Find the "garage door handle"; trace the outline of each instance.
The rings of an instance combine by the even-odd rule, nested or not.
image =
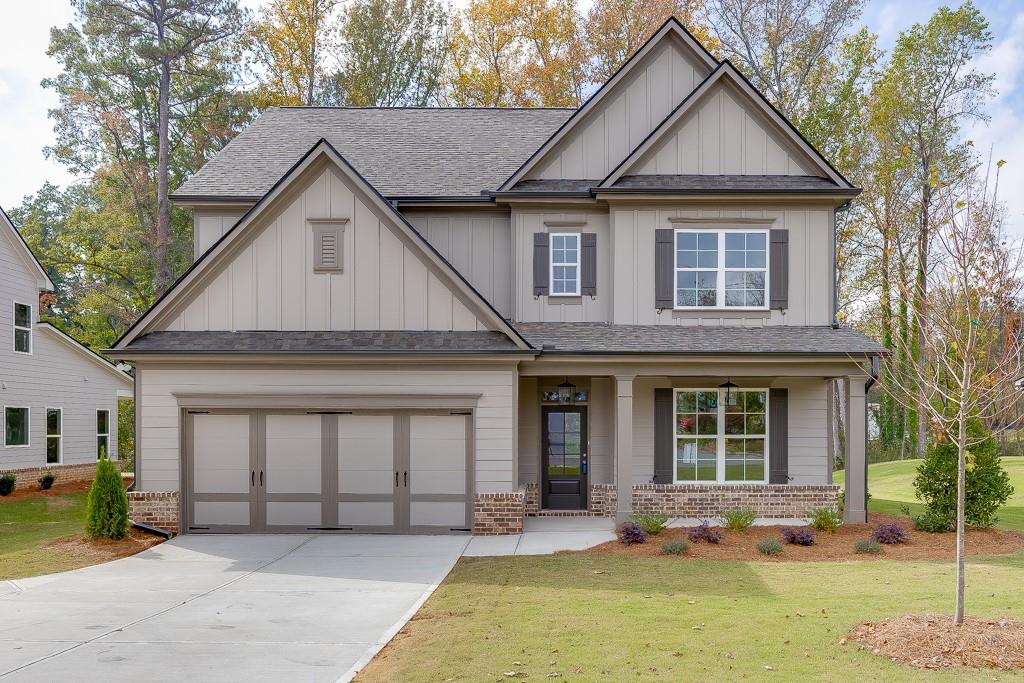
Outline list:
[[[408,473],[406,470],[403,474],[404,482],[404,486],[408,488]]]
[[[398,487],[399,485],[399,472],[397,471],[395,471],[395,487]]]
[[[251,482],[252,486],[255,486],[255,471],[254,469],[251,473]]]
[[[260,485],[262,488],[263,484],[264,474],[262,470],[261,469],[259,476],[260,481]]]

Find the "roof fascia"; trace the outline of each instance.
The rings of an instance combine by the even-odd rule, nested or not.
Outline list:
[[[0,206],[0,221],[6,225],[14,236],[12,240],[15,250],[28,268],[39,276],[37,285],[40,290],[53,291],[55,287],[41,263],[4,209]]]

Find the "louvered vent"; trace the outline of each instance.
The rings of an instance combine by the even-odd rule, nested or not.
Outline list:
[[[323,232],[320,236],[320,267],[323,269],[336,269],[338,265],[337,238],[337,234],[333,232]]]
[[[348,219],[308,219],[314,233],[314,261],[313,266],[316,273],[341,273],[343,266],[343,231]]]

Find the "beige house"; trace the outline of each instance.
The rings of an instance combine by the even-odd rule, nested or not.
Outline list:
[[[846,379],[846,519],[865,518],[865,390],[884,348],[835,322],[835,215],[859,193],[727,62],[718,61],[671,19],[580,109],[271,108],[177,191],[175,201],[194,210],[196,263],[109,353],[135,364],[138,431],[136,517],[185,531],[517,532],[525,515],[569,514],[626,517],[633,511],[663,511],[680,517],[711,517],[727,508],[750,507],[763,517],[798,517],[837,500],[829,445],[835,379]]]

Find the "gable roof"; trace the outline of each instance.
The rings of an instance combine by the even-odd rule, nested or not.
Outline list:
[[[14,250],[21,258],[29,271],[37,275],[39,288],[50,291],[54,290],[54,285],[42,265],[29,246],[4,209],[0,206],[0,220],[7,228],[6,232]]]
[[[49,323],[39,322],[36,327],[46,332],[68,347],[115,376],[124,383],[131,386],[135,385],[133,377],[98,354],[79,342],[63,330]]]
[[[674,35],[690,48],[697,57],[710,68],[714,69],[719,62],[674,16],[670,16],[660,28],[628,59],[619,68],[611,78],[607,81],[578,109],[512,174],[500,186],[497,191],[502,192],[509,190],[526,177],[546,155],[551,150],[569,134],[614,88],[653,48],[669,35]]]
[[[674,125],[697,106],[708,93],[712,92],[719,83],[731,83],[741,95],[745,96],[748,102],[764,115],[787,140],[827,177],[840,188],[850,189],[854,186],[797,130],[793,124],[776,109],[728,60],[723,60],[711,74],[688,95],[658,125],[600,184],[600,188],[611,188],[648,152],[673,129]]]
[[[383,195],[389,198],[420,197],[457,197],[482,199],[480,190],[493,189],[505,179],[573,113],[574,109],[456,108],[376,108],[276,107],[268,109],[171,195],[176,201],[201,200],[240,200],[254,202],[268,192],[289,169],[321,139],[327,139]]]
[[[466,279],[325,139],[321,138],[273,187],[187,270],[115,344],[113,350],[123,350],[142,333],[150,331],[149,326],[158,320],[163,312],[208,270],[221,261],[226,251],[269,206],[316,161],[325,157],[336,166],[338,170],[366,194],[374,208],[392,219],[397,228],[418,245],[426,259],[448,279],[449,286],[466,297],[478,317],[509,337],[521,349],[530,350],[530,345]]]

